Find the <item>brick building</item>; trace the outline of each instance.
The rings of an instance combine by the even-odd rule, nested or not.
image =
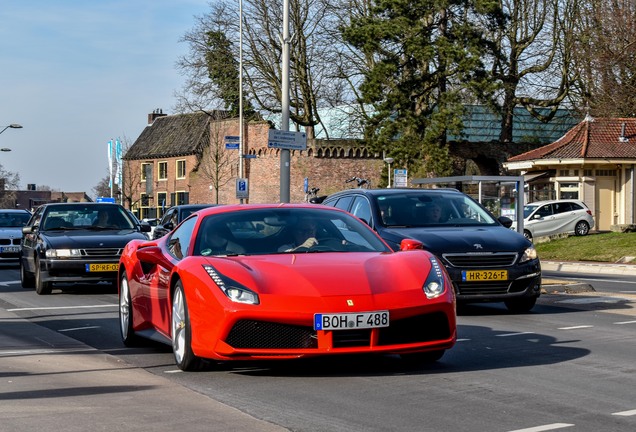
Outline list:
[[[164,209],[173,205],[189,203],[237,203],[235,179],[239,177],[239,149],[226,148],[226,136],[239,136],[239,121],[235,118],[226,118],[223,112],[209,113],[201,112],[168,116],[158,111],[148,115],[148,125],[124,155],[123,187],[124,201],[140,218],[161,216]],[[380,154],[372,154],[356,140],[310,140],[305,151],[290,151],[290,202],[301,202],[305,200],[304,179],[308,177],[309,187],[319,187],[322,193],[331,193],[346,187],[344,181],[354,176],[368,179],[373,186],[379,183],[384,163]],[[280,202],[280,150],[268,148],[269,122],[246,122],[243,135],[244,165],[243,176],[249,180],[249,203]]]

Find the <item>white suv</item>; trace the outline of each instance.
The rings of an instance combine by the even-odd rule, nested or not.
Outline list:
[[[563,200],[540,201],[531,203],[524,206],[524,235],[531,240],[537,237],[548,236],[563,233],[573,233],[579,236],[587,235],[594,226],[594,219],[590,210],[582,201],[576,200]],[[516,223],[512,224],[511,229],[516,229]]]

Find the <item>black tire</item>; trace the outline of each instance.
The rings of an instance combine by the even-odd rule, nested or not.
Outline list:
[[[130,289],[125,271],[121,276],[119,288],[119,311],[120,333],[125,346],[130,347],[139,346],[141,339],[136,334],[133,328],[133,314],[134,308],[132,307]]]
[[[23,288],[34,288],[35,286],[35,281],[33,273],[29,272],[26,270],[24,262],[21,259],[20,266],[20,270],[21,284]]]
[[[589,225],[587,222],[583,221],[579,221],[575,226],[575,234],[578,236],[583,236],[588,234],[590,229]]]
[[[41,276],[41,269],[40,265],[39,260],[35,260],[35,287],[37,294],[42,295],[46,295],[51,294],[52,290],[52,286],[51,282],[46,282],[42,280]]]
[[[532,242],[533,240],[532,234],[528,230],[524,230],[524,232],[523,234],[525,238]]]
[[[204,363],[203,359],[194,354],[191,347],[192,333],[187,303],[183,286],[180,280],[176,284],[173,296],[171,320],[171,335],[173,351],[176,363],[179,368],[184,371],[192,371],[199,370],[203,367]]]
[[[530,311],[535,305],[538,297],[522,297],[520,298],[510,299],[505,301],[505,304],[508,310],[513,313],[526,313]]]
[[[441,359],[445,352],[445,350],[436,350],[438,351],[433,351],[417,353],[405,354],[401,354],[400,356],[403,361],[411,365],[422,365],[434,363]]]

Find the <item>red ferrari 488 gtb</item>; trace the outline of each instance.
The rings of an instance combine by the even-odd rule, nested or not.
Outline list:
[[[211,207],[194,213],[166,236],[154,241],[135,240],[128,243],[120,259],[119,276],[120,333],[126,346],[134,346],[142,336],[172,345],[177,366],[183,370],[195,370],[212,360],[286,359],[324,355],[353,354],[396,354],[419,361],[437,361],[456,341],[455,296],[446,271],[434,255],[423,250],[420,241],[404,239],[398,252],[392,251],[383,240],[362,221],[339,209],[309,204],[274,204],[270,205],[230,205]]]

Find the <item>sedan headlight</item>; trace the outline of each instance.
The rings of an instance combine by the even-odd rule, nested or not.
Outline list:
[[[530,248],[525,249],[523,253],[519,262],[521,263],[532,260],[537,259],[538,257],[536,250],[534,246],[528,247]]]
[[[431,257],[429,258],[431,265],[431,270],[424,284],[423,289],[428,299],[432,299],[438,297],[443,293],[445,289],[444,284],[444,275],[442,270],[441,265],[435,257]]]
[[[203,265],[203,267],[215,283],[229,299],[235,302],[240,303],[252,304],[256,305],[260,302],[257,294],[236,281],[223,275],[215,270],[211,265]]]
[[[81,257],[81,249],[47,249],[45,252],[45,256],[48,258],[62,258],[77,257]]]

